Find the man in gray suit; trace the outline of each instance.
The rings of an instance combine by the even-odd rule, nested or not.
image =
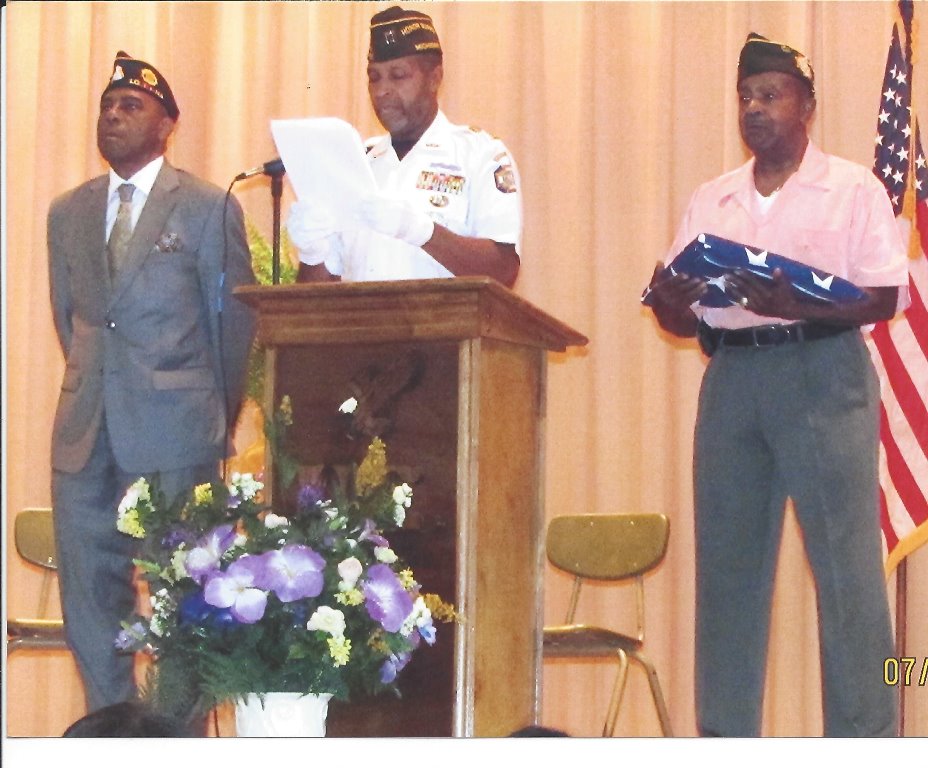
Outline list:
[[[132,561],[135,540],[116,531],[117,507],[128,486],[140,476],[157,477],[169,499],[217,476],[242,399],[247,360],[254,333],[254,318],[246,306],[230,294],[236,286],[254,282],[241,207],[220,189],[171,166],[162,156],[179,114],[170,86],[153,66],[120,52],[101,98],[97,127],[97,146],[112,170],[62,195],[52,203],[48,218],[51,302],[66,365],[52,437],[52,489],[63,609],[68,635],[85,687],[90,711],[134,697],[133,659],[116,653],[113,644],[122,620],[132,613],[136,600]]]

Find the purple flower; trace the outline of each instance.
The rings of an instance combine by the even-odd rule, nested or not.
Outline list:
[[[311,510],[319,503],[327,499],[327,495],[324,487],[320,485],[310,483],[302,486],[298,494],[297,501],[298,509],[302,512]]]
[[[416,628],[419,636],[429,645],[434,645],[436,638],[436,631],[433,624],[430,620],[429,622]]]
[[[389,542],[381,535],[377,531],[374,521],[370,519],[365,519],[364,523],[364,527],[358,538],[359,541],[369,541],[377,547],[389,547]]]
[[[214,529],[199,541],[198,545],[189,552],[185,560],[185,568],[189,576],[200,583],[208,576],[218,569],[220,560],[223,554],[231,547],[235,540],[235,533],[231,524],[225,524]]]
[[[119,632],[114,644],[117,649],[123,651],[133,650],[137,645],[145,640],[147,629],[141,622],[137,622],[130,627],[125,628]]]
[[[391,654],[389,658],[385,660],[380,670],[380,679],[381,683],[386,684],[392,683],[396,678],[399,673],[408,663],[411,658],[411,652],[401,652],[397,654]]]
[[[206,602],[203,591],[198,590],[185,596],[178,607],[179,625],[191,624],[203,627],[213,628],[221,630],[237,623],[229,608],[218,608]]]
[[[166,550],[176,550],[181,543],[192,543],[194,540],[194,536],[189,530],[179,524],[171,527],[162,539],[162,548]]]
[[[257,586],[274,591],[278,598],[285,603],[291,602],[307,597],[315,597],[321,593],[323,586],[323,571],[325,567],[325,559],[307,546],[299,544],[285,545],[281,550],[270,551],[260,556],[263,568],[257,572]]]
[[[241,623],[252,624],[260,620],[264,614],[267,602],[267,594],[255,585],[264,567],[262,557],[245,555],[230,565],[226,572],[216,572],[207,579],[204,589],[204,599],[208,604],[221,608],[230,608],[233,617]]]
[[[370,567],[367,572],[367,578],[362,581],[362,589],[368,614],[374,620],[380,623],[384,630],[391,632],[399,631],[413,607],[413,600],[403,587],[394,573],[387,565],[379,564]]]

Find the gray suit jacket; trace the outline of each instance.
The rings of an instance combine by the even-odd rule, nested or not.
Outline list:
[[[66,358],[66,367],[53,428],[52,467],[67,472],[78,472],[88,460],[104,411],[115,457],[125,472],[152,473],[217,462],[224,454],[228,427],[233,426],[242,398],[247,360],[254,334],[253,313],[230,293],[236,286],[254,282],[241,207],[231,195],[226,206],[224,191],[164,162],[133,233],[126,263],[111,286],[106,262],[105,217],[108,176],[97,177],[55,199],[47,216],[51,298],[57,332]]]

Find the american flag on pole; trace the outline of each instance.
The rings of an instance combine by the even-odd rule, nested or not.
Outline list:
[[[912,103],[912,69],[910,39],[914,9],[912,0],[899,0],[901,27],[895,23],[884,78],[878,117],[874,172],[885,186],[909,249],[910,307],[894,320],[877,324],[868,342],[881,383],[880,509],[884,548],[884,564],[887,576],[906,556],[928,540],[928,308],[928,168]]]

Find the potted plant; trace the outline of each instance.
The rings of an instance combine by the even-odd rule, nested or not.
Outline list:
[[[187,496],[171,503],[160,492],[155,481],[136,480],[120,503],[117,526],[123,533],[140,539],[139,572],[148,585],[152,613],[125,621],[116,646],[126,651],[146,651],[154,657],[142,694],[159,710],[178,718],[202,715],[223,702],[235,702],[239,734],[249,730],[248,712],[268,713],[271,700],[288,698],[287,720],[297,704],[308,707],[314,701],[323,728],[328,698],[349,699],[353,694],[396,691],[396,679],[421,643],[435,643],[435,620],[453,621],[453,608],[436,595],[425,593],[400,555],[389,546],[389,533],[401,527],[412,501],[413,489],[388,470],[385,444],[376,436],[345,481],[330,488],[305,484],[273,509],[263,502],[263,481],[251,475],[232,474],[229,484],[216,482],[195,487]],[[265,428],[280,476],[279,487],[288,487],[296,475],[294,464],[281,448],[292,419],[287,397]]]

